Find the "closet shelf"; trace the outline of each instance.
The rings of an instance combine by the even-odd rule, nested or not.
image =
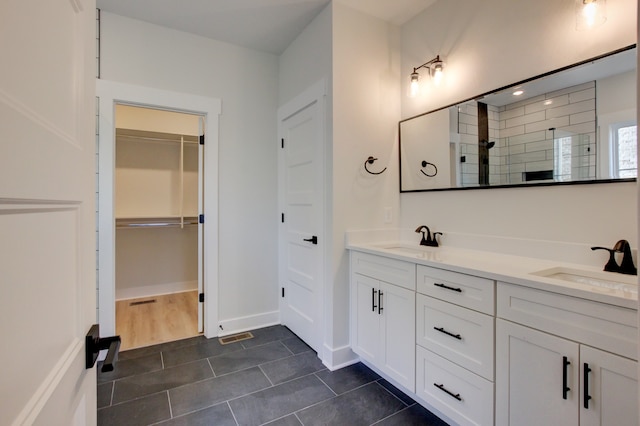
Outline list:
[[[116,131],[116,136],[118,140],[123,140],[123,139],[142,142],[142,141],[151,142],[162,142],[181,143],[182,140],[186,144],[198,145],[199,140],[198,136],[174,134],[161,132],[143,131],[129,129],[117,128]]]
[[[116,218],[116,229],[148,228],[178,227],[198,225],[199,221],[197,216],[182,217],[178,216],[172,217],[152,217],[120,218]]]

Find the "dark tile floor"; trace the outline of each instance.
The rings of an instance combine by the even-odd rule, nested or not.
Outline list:
[[[285,327],[275,326],[252,331],[254,339],[222,345],[215,339],[200,337],[122,352],[114,372],[102,373],[98,370],[98,425],[109,426],[162,425],[213,425],[217,426],[262,425],[280,426],[343,425],[355,426],[360,425],[447,425],[361,363],[332,372],[325,368],[312,350]]]

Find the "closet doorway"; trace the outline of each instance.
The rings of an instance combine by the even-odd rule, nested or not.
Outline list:
[[[202,257],[203,239],[199,213],[203,205],[203,147],[200,143],[200,137],[203,133],[203,116],[122,104],[115,104],[115,172],[114,176],[116,333],[122,337],[122,350],[142,347],[195,336],[203,332],[203,311],[199,296],[203,291]]]

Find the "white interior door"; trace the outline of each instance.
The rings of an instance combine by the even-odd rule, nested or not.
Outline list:
[[[280,182],[280,202],[283,214],[280,238],[280,278],[282,287],[281,310],[282,323],[288,327],[318,353],[321,345],[322,292],[324,256],[324,230],[323,139],[323,91],[314,87],[279,110],[279,123],[281,142],[281,149],[279,166]]]
[[[95,219],[95,0],[5,0],[0,3],[0,151],[0,333],[2,337],[0,393],[0,425],[40,424],[53,425],[96,424],[96,371],[85,367],[85,335],[96,320]]]

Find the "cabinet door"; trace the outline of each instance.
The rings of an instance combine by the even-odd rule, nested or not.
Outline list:
[[[381,335],[381,329],[380,324],[382,316],[378,310],[378,301],[379,281],[357,274],[352,274],[352,292],[351,297],[352,319],[352,350],[364,359],[374,363],[379,362]]]
[[[558,425],[569,426],[578,424],[579,380],[578,374],[579,352],[579,344],[506,321],[497,319],[496,327],[496,424],[517,426],[536,425]]]
[[[638,425],[638,381],[637,362],[583,345],[580,348],[580,373],[581,377],[580,396],[580,426],[614,425],[619,426],[633,426]]]
[[[380,308],[382,315],[382,324],[382,369],[392,378],[413,392],[415,388],[415,292],[393,285],[381,282],[378,287],[382,293],[380,300]]]

